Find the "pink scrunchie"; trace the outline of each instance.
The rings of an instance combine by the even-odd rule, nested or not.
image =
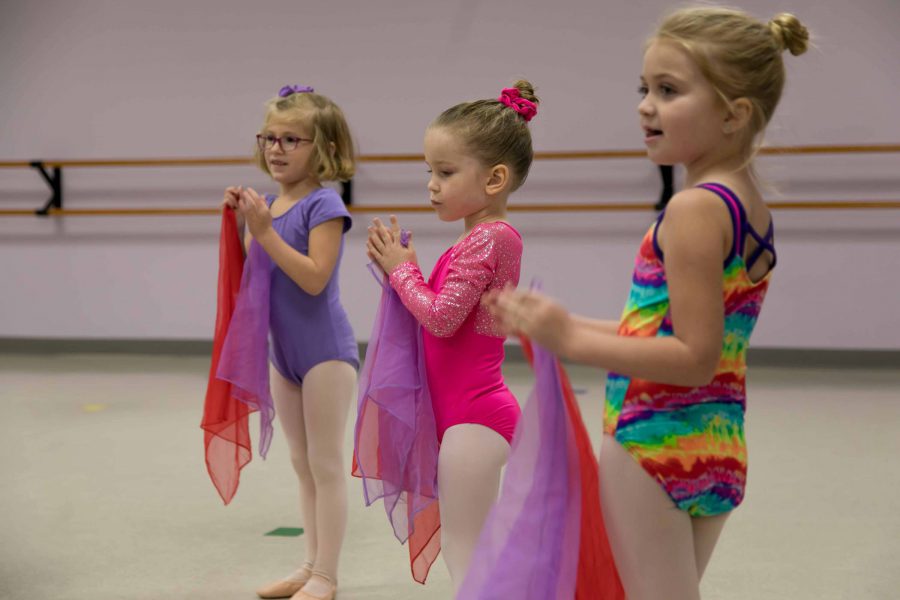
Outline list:
[[[514,110],[523,117],[527,123],[537,114],[537,107],[536,103],[521,97],[520,92],[517,88],[504,88],[502,91],[498,101],[510,108]]]

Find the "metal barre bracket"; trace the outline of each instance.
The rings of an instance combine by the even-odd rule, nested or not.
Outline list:
[[[52,175],[47,172],[46,165],[41,161],[31,161],[29,164],[31,168],[36,169],[51,189],[51,196],[43,207],[34,212],[39,216],[47,216],[51,208],[61,209],[63,205],[62,182],[62,171],[61,167],[57,166],[52,167]]]

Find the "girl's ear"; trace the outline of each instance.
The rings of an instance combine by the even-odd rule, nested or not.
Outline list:
[[[723,132],[726,134],[732,134],[738,132],[748,125],[752,117],[753,109],[752,103],[746,98],[738,98],[730,103],[729,107],[729,111],[723,123]]]
[[[495,195],[506,189],[511,180],[511,174],[509,168],[503,164],[498,164],[491,168],[488,179],[485,185],[485,192],[489,195]]]

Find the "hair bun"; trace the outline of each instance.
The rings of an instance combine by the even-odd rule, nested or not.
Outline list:
[[[768,24],[769,29],[779,46],[783,50],[787,50],[793,55],[797,56],[802,54],[808,49],[809,35],[807,28],[801,24],[797,17],[789,13],[780,13],[773,18]]]
[[[519,90],[520,97],[536,104],[540,102],[538,98],[535,94],[535,90],[533,84],[526,80],[518,80],[513,85],[513,87]]]
[[[513,85],[516,87],[508,88],[504,88],[497,100],[501,104],[513,110],[523,118],[526,122],[530,122],[533,117],[537,114],[539,101],[534,94],[534,90],[532,84],[524,80],[519,80]]]

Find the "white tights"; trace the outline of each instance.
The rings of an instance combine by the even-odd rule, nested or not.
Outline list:
[[[691,517],[677,507],[661,487],[618,442],[604,434],[599,460],[602,509],[612,551],[628,600],[700,600],[699,584],[728,514],[709,517]]]
[[[456,592],[460,588],[467,572],[472,554],[487,516],[498,496],[501,472],[509,453],[509,445],[505,438],[487,427],[471,424],[451,426],[444,434],[439,453],[438,478],[441,521],[441,544],[443,556]]]
[[[292,463],[300,483],[300,504],[305,532],[306,558],[316,571],[321,571],[336,579],[339,557],[347,522],[347,467],[344,460],[343,448],[349,408],[356,392],[356,372],[350,364],[342,361],[327,361],[314,366],[305,376],[302,388],[281,376],[273,366],[270,370],[271,392],[290,451]]]

